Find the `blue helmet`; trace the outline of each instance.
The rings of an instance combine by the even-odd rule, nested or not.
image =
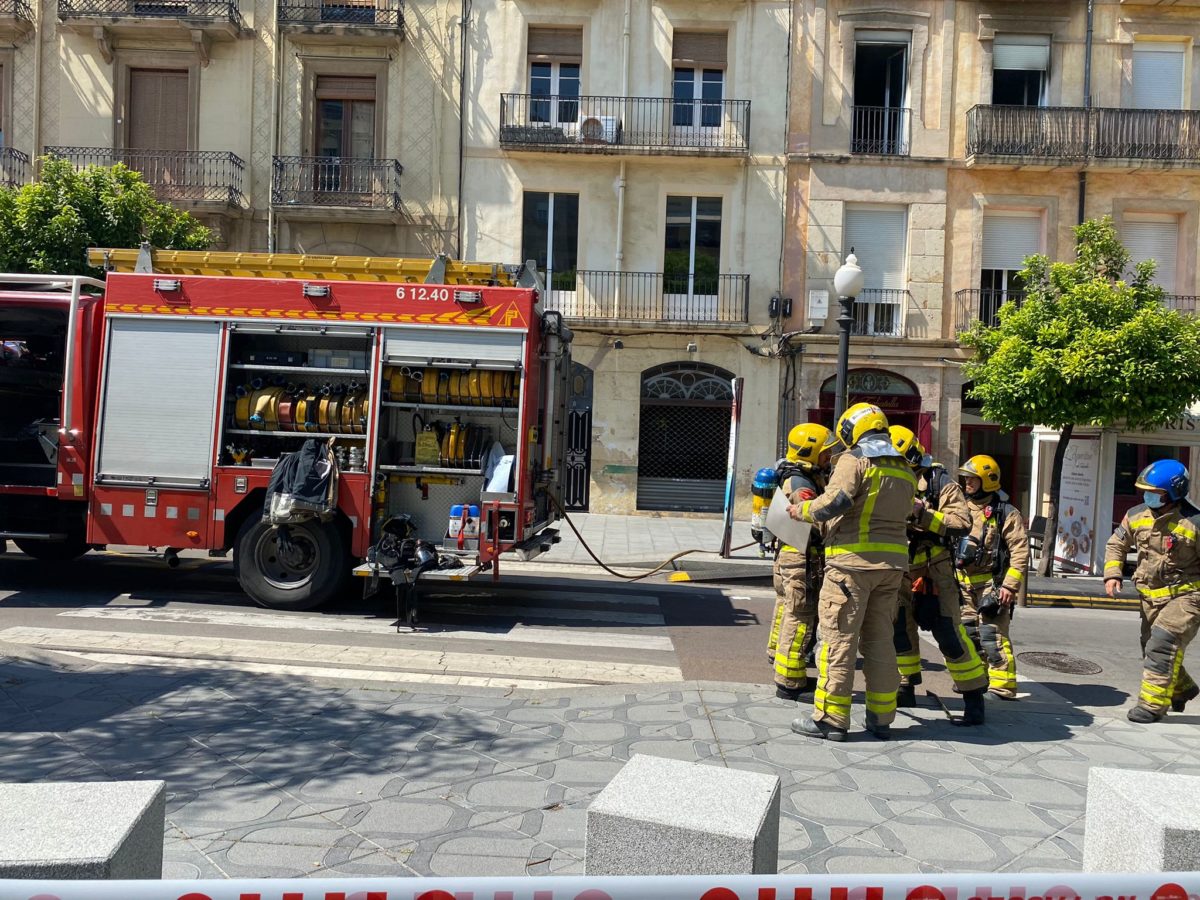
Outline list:
[[[1167,459],[1153,462],[1140,473],[1135,482],[1135,487],[1142,490],[1162,491],[1166,493],[1169,501],[1176,502],[1186,498],[1190,481],[1186,467],[1177,460]]]

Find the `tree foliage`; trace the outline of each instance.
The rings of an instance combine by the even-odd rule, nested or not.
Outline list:
[[[1060,430],[1072,425],[1121,426],[1136,430],[1159,427],[1181,414],[1200,397],[1200,317],[1165,308],[1163,290],[1152,283],[1155,263],[1146,260],[1129,272],[1129,254],[1118,239],[1110,217],[1077,225],[1077,260],[1051,263],[1044,255],[1030,256],[1022,273],[1026,294],[1021,304],[1010,302],[1000,309],[996,328],[978,322],[962,341],[976,352],[963,373],[973,384],[970,395],[981,402],[982,415],[1010,429],[1023,425],[1041,425]]]
[[[85,262],[88,247],[137,248],[143,240],[163,249],[207,249],[212,239],[211,231],[191,215],[159,201],[139,173],[119,164],[110,167],[88,166],[77,170],[69,161],[48,156],[40,161],[41,171],[39,181],[16,188],[0,190],[0,271],[74,275],[96,275],[100,272]]]

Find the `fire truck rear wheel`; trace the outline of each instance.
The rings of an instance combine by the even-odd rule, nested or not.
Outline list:
[[[80,535],[73,535],[62,539],[54,540],[20,539],[14,538],[13,542],[25,555],[37,560],[48,562],[69,562],[85,554],[89,548],[84,537]]]
[[[239,583],[248,596],[259,606],[283,610],[305,610],[314,608],[334,598],[343,585],[347,559],[343,537],[335,525],[312,522],[288,526],[288,545],[281,546],[278,532],[256,516],[245,523],[238,534],[235,551],[235,565]]]

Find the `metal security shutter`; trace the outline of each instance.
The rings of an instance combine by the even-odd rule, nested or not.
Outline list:
[[[982,269],[1017,271],[1024,268],[1024,261],[1027,256],[1041,252],[1041,219],[1039,214],[997,213],[985,214],[983,224],[983,238]]]
[[[126,143],[130,149],[175,150],[189,149],[188,132],[189,106],[189,76],[187,71],[132,69],[129,73],[129,117]]]
[[[1176,291],[1176,270],[1179,235],[1178,220],[1170,217],[1148,218],[1143,220],[1125,221],[1122,230],[1122,241],[1130,253],[1130,266],[1148,259],[1156,260],[1157,264],[1154,282],[1169,292]]]
[[[854,32],[855,42],[859,44],[906,44],[911,43],[911,32],[898,30],[883,30],[859,29]]]
[[[330,99],[365,101],[374,101],[376,97],[377,78],[371,76],[317,76],[315,90],[317,100]]]
[[[993,69],[1006,70],[1046,71],[1049,65],[1050,39],[1048,35],[1002,35],[996,35],[993,44]]]
[[[476,362],[483,367],[516,368],[521,364],[523,332],[498,329],[478,329],[469,331],[453,329],[418,329],[392,328],[385,331],[385,355],[388,362],[422,365],[436,365],[438,361]]]
[[[532,58],[547,59],[564,62],[581,62],[583,53],[583,29],[552,28],[530,26],[528,32],[528,56]]]
[[[907,211],[905,207],[882,208],[867,208],[847,206],[845,213],[844,240],[845,254],[854,247],[864,273],[866,289],[903,289],[907,288],[905,267],[906,247],[906,225]]]
[[[673,61],[675,65],[718,68],[726,66],[727,58],[728,32],[703,32],[675,31],[673,38]]]
[[[164,482],[202,485],[210,478],[213,452],[214,405],[217,389],[220,346],[220,325],[212,322],[115,319],[110,324],[98,461],[97,479],[142,481],[151,478]]]
[[[1133,50],[1133,107],[1139,109],[1181,109],[1183,105],[1183,82],[1185,67],[1185,44],[1155,43],[1136,44]]]

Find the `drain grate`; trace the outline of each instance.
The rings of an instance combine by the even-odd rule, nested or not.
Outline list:
[[[1092,675],[1099,674],[1103,671],[1101,666],[1091,661],[1062,652],[1050,652],[1030,651],[1017,654],[1018,661],[1037,667],[1061,673],[1079,675]]]

